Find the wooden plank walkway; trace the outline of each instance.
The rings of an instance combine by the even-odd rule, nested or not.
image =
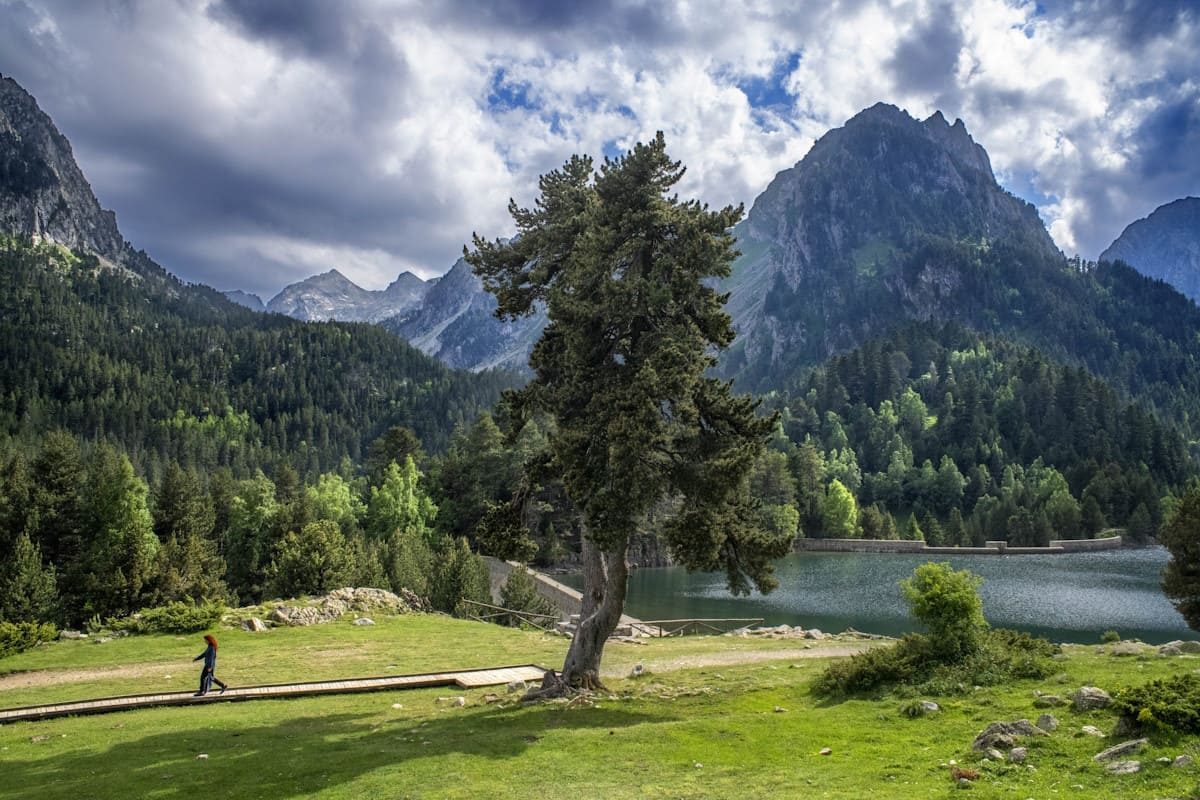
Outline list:
[[[540,681],[547,669],[530,664],[481,669],[302,683],[265,685],[231,688],[220,694],[215,690],[202,698],[186,692],[133,695],[49,705],[33,706],[0,710],[0,724],[18,721],[43,719],[61,716],[104,713],[157,706],[173,706],[263,699],[448,686],[471,688],[506,684],[512,681]]]

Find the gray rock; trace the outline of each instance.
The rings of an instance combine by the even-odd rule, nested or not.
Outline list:
[[[1041,695],[1035,698],[1033,705],[1038,708],[1052,708],[1067,703],[1060,696],[1054,695]]]
[[[1200,641],[1189,640],[1175,643],[1178,648],[1185,654],[1200,654]]]
[[[1122,641],[1113,645],[1110,650],[1110,655],[1116,657],[1139,656],[1145,652],[1145,648],[1142,644],[1135,642],[1128,642]]]
[[[265,632],[269,630],[268,626],[262,619],[256,618],[251,618],[241,622],[241,627],[245,630],[251,632]]]
[[[1024,736],[1045,736],[1047,732],[1030,723],[1026,718],[1012,722],[995,722],[990,724],[977,736],[972,745],[971,749],[975,751],[984,751],[990,748],[1013,747],[1017,738]]]
[[[1009,760],[1013,763],[1017,764],[1024,763],[1028,756],[1027,748],[1023,747],[1013,747],[1009,753]]]
[[[528,689],[527,684],[522,680],[512,680],[507,685],[507,690],[509,693],[524,692]]]
[[[1158,654],[1165,657],[1170,656],[1177,656],[1182,655],[1182,650],[1178,647],[1167,643],[1159,648]]]
[[[1194,758],[1187,754],[1182,754],[1174,759],[1171,764],[1172,767],[1181,768],[1191,766],[1194,762]]]
[[[370,626],[376,624],[374,620],[366,617],[361,617],[354,620],[352,624],[359,626]]]
[[[88,635],[79,631],[73,630],[61,630],[59,636],[59,640],[75,640],[88,638]]]
[[[920,706],[924,713],[936,713],[941,711],[940,707],[937,703],[930,701],[921,701]]]
[[[1107,735],[1096,727],[1090,725],[1086,725],[1081,728],[1081,731],[1085,734],[1100,738],[1106,738]]]
[[[1148,739],[1142,737],[1141,739],[1131,740],[1112,746],[1092,757],[1096,762],[1109,761],[1138,751],[1148,744]]]
[[[1141,762],[1135,761],[1115,761],[1106,765],[1106,771],[1112,774],[1120,775],[1137,773],[1141,771]]]
[[[998,750],[994,748],[989,748],[985,754],[987,758],[993,761],[1004,761],[1004,755]]]
[[[1079,688],[1073,696],[1073,705],[1078,710],[1084,710],[1105,708],[1112,704],[1112,698],[1107,692],[1097,687],[1084,686]]]
[[[1053,716],[1049,714],[1041,714],[1038,718],[1036,723],[1037,727],[1045,731],[1050,732],[1055,731],[1059,725],[1059,721]]]

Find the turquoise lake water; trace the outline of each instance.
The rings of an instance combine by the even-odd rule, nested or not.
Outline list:
[[[987,620],[994,626],[1022,630],[1060,642],[1098,643],[1102,631],[1116,630],[1125,638],[1139,638],[1152,644],[1196,636],[1160,590],[1161,572],[1168,560],[1167,550],[1156,547],[1075,554],[927,556],[904,554],[804,553],[781,559],[775,567],[781,585],[772,594],[735,598],[727,593],[722,575],[701,573],[691,574],[678,567],[633,570],[626,612],[641,619],[724,618],[763,617],[766,624],[791,624],[836,633],[851,627],[864,631],[894,635],[915,629],[897,585],[923,561],[947,561],[956,569],[968,569],[985,579],[980,591]],[[579,588],[579,575],[559,576],[566,584]]]

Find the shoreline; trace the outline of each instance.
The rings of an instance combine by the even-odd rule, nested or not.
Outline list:
[[[795,552],[848,552],[859,553],[908,554],[912,553],[948,555],[1028,555],[1096,552],[1120,549],[1125,545],[1121,535],[1098,539],[1052,540],[1048,547],[1033,547],[1011,546],[1005,541],[989,541],[982,547],[964,547],[930,546],[922,541],[859,539],[798,539],[795,544]]]

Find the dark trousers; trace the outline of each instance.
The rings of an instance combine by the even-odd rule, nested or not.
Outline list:
[[[211,688],[214,681],[223,691],[226,687],[226,684],[217,679],[211,670],[204,668],[201,673],[199,691],[201,695],[206,694]]]

